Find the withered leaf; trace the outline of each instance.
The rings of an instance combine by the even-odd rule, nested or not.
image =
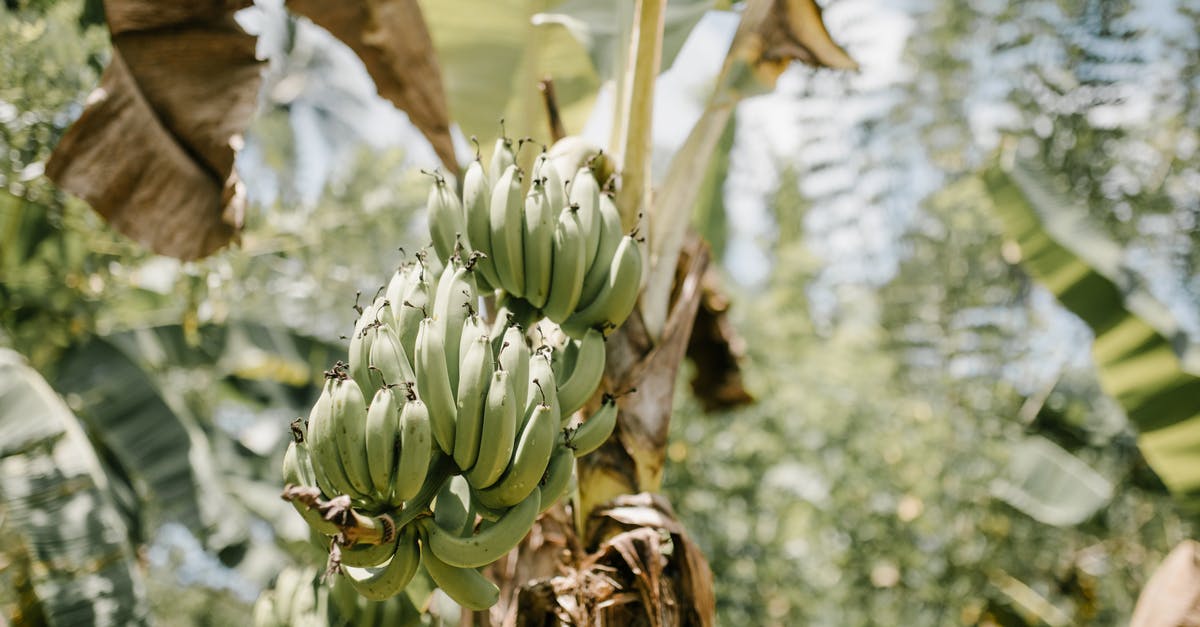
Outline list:
[[[1163,561],[1142,590],[1131,617],[1130,627],[1173,627],[1200,624],[1200,543],[1189,539],[1178,544]]]
[[[449,116],[445,91],[433,44],[417,0],[354,0],[343,2],[327,2],[319,0],[288,0],[286,4],[291,11],[304,16],[325,29],[352,49],[362,61],[374,81],[379,94],[407,113],[410,120],[427,138],[445,167],[452,172],[458,171],[450,130]]]
[[[735,91],[748,95],[772,90],[778,78],[794,59],[811,66],[845,70],[857,70],[859,66],[830,36],[823,22],[820,8],[814,0],[750,0],[745,8],[722,74]]]
[[[81,197],[118,230],[158,253],[187,260],[206,256],[232,240],[241,226],[244,206],[241,184],[232,170],[240,135],[255,110],[261,63],[255,59],[255,39],[235,24],[231,13],[248,2],[157,2],[150,0],[107,0],[105,6],[114,46],[112,59],[81,116],[61,139],[46,167],[47,175],[65,190]]]

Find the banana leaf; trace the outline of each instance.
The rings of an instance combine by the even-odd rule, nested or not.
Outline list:
[[[1093,470],[1084,462],[1044,437],[1033,436],[1015,446],[1006,473],[992,484],[991,491],[993,495],[1040,522],[1056,526],[1068,526],[1080,524],[1088,519],[1111,500],[1113,489],[1111,483]]]
[[[1120,246],[1087,227],[1086,211],[1047,175],[1029,164],[1018,162],[1010,166],[995,165],[983,174],[1005,234],[1018,246],[1021,266],[1091,328],[1095,336],[1092,352],[1102,388],[1119,403],[1139,432],[1138,445],[1145,459],[1172,493],[1190,508],[1200,508],[1200,414],[1200,378],[1187,371],[1178,353],[1187,345],[1163,308],[1138,291],[1120,263]]]
[[[0,511],[4,512],[0,530],[25,553],[21,556],[6,556],[7,568],[25,568],[26,573],[5,573],[15,579],[27,578],[33,596],[21,595],[18,625],[25,621],[62,625],[136,625],[149,624],[145,585],[126,521],[118,510],[108,478],[79,421],[44,380],[13,351],[0,348],[0,432],[6,434],[0,442]]]

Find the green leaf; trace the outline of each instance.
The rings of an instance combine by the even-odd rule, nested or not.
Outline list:
[[[504,118],[508,137],[529,136],[542,143],[549,143],[549,129],[538,81],[547,76],[553,79],[557,100],[568,134],[580,132],[590,113],[600,83],[585,50],[564,28],[537,27],[530,20],[545,4],[527,0],[464,0],[450,3],[425,0],[421,5],[441,64],[452,119],[459,124],[465,136],[476,135],[483,146],[485,160],[500,130],[499,119]]]
[[[1047,439],[1035,435],[1015,446],[1005,476],[996,480],[991,487],[992,494],[1040,522],[1057,526],[1069,526],[1078,524],[1088,519],[1111,499],[1113,490],[1111,483],[1077,458]]]
[[[697,230],[710,245],[714,258],[720,262],[724,257],[728,233],[728,219],[727,208],[724,201],[724,189],[729,170],[730,154],[735,138],[735,125],[731,119],[726,122],[703,180],[694,207],[693,222]]]
[[[563,27],[587,49],[589,58],[602,81],[612,80],[618,71],[620,52],[628,47],[628,26],[623,24],[632,18],[635,3],[631,0],[612,0],[605,2],[590,0],[568,0],[551,11],[534,15],[534,24],[556,24]],[[668,3],[664,20],[661,72],[670,68],[692,30],[705,13],[715,7],[715,0],[675,0]]]
[[[1016,245],[1022,266],[1093,330],[1095,339],[1092,350],[1102,388],[1120,404],[1140,433],[1138,443],[1145,459],[1172,492],[1199,505],[1200,489],[1200,379],[1185,370],[1171,340],[1180,337],[1165,310],[1140,292],[1131,292],[1120,269],[1120,246],[1087,228],[1085,210],[1047,176],[1027,164],[1018,163],[1007,169],[996,164],[984,176],[1005,233]]]
[[[0,446],[0,505],[6,516],[1,526],[8,540],[15,538],[26,553],[14,562],[27,565],[31,587],[39,607],[22,607],[20,613],[27,617],[43,615],[50,625],[139,625],[148,623],[145,589],[127,524],[117,509],[101,464],[76,418],[45,381],[14,352],[0,348],[0,432],[6,434]]]
[[[168,521],[181,523],[211,545],[219,548],[244,539],[245,525],[239,510],[230,507],[207,435],[180,398],[158,388],[154,379],[128,354],[107,339],[97,338],[70,350],[64,355],[56,380],[59,391],[77,403],[77,409],[95,443],[110,455],[110,459],[129,480],[140,503],[141,522],[148,530]]]

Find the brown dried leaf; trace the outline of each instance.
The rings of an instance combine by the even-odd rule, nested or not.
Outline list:
[[[433,44],[417,0],[355,0],[343,2],[327,2],[320,0],[287,0],[287,7],[324,28],[347,45],[359,56],[376,85],[379,94],[407,113],[410,119],[431,143],[444,166],[451,172],[457,172],[458,168],[449,127],[450,123],[445,91]]]
[[[704,275],[701,301],[687,349],[687,356],[696,366],[691,382],[692,391],[706,412],[728,409],[753,403],[754,398],[745,387],[740,364],[745,348],[744,340],[740,337],[727,316],[730,299],[722,292],[715,269],[711,268]]]
[[[723,72],[727,79],[738,80],[743,72],[729,72],[735,66],[749,67],[758,89],[748,89],[749,85],[736,85],[736,90],[744,92],[769,91],[793,59],[814,67],[823,67],[842,70],[857,70],[859,66],[830,36],[822,20],[820,8],[814,0],[750,0],[747,4],[726,61],[726,68]]]
[[[1192,627],[1200,624],[1200,543],[1194,540],[1185,540],[1175,547],[1165,559],[1145,586],[1136,604],[1130,623],[1130,627]]]
[[[148,0],[108,0],[105,4],[114,43],[113,58],[102,77],[100,86],[89,96],[87,108],[62,138],[47,164],[46,174],[65,190],[81,197],[119,231],[159,253],[187,260],[206,256],[233,239],[242,223],[244,204],[241,185],[231,168],[241,134],[255,109],[261,64],[254,56],[255,40],[232,21],[231,13],[248,2],[165,3]]]

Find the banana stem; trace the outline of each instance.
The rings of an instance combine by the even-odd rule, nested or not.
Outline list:
[[[634,227],[643,208],[649,206],[654,86],[661,67],[662,45],[666,0],[637,0],[629,59],[633,60],[632,71],[626,70],[623,79],[627,84],[623,92],[625,99],[617,111],[626,111],[624,132],[620,137],[620,145],[611,147],[622,157],[621,185],[615,202],[621,213],[623,227],[627,232]]]
[[[396,526],[391,517],[385,514],[374,517],[365,516],[351,507],[350,497],[343,495],[324,501],[318,488],[287,484],[281,496],[285,501],[298,502],[321,513],[324,518],[339,527],[342,543],[348,546],[358,544],[376,545],[391,541],[395,536]]]

